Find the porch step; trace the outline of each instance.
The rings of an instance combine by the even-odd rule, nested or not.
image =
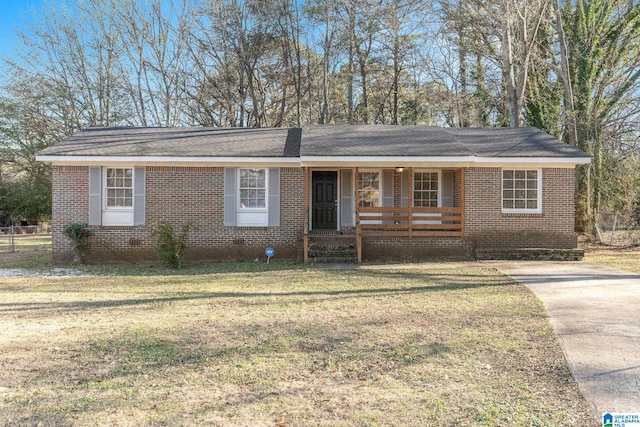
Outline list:
[[[357,261],[356,255],[352,257],[309,257],[308,260],[309,263],[320,264],[355,264]]]
[[[311,263],[357,263],[357,251],[356,247],[355,236],[351,235],[309,235],[309,246],[308,261]]]

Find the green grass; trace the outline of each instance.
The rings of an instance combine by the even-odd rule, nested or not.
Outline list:
[[[18,234],[14,235],[14,252],[10,252],[10,236],[5,234],[0,234],[0,268],[21,268],[43,270],[52,268],[53,264],[51,260],[51,235],[47,234]]]
[[[541,303],[531,292],[484,264],[435,264],[371,267],[354,270],[309,269],[294,265],[246,263],[198,265],[171,272],[152,266],[89,266],[82,277],[4,278],[0,283],[0,424],[35,425],[275,425],[298,426],[441,425],[471,426],[596,425],[595,418],[574,384]]]
[[[15,250],[19,252],[30,251],[51,248],[51,234],[14,234],[14,240]],[[0,234],[0,253],[9,251],[10,247],[10,235],[6,234]]]

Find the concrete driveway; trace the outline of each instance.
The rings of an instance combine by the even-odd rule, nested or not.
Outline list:
[[[550,317],[551,324],[559,338],[568,363],[581,391],[599,417],[605,412],[640,412],[640,275],[581,262],[491,262],[495,267],[531,289],[542,300]]]

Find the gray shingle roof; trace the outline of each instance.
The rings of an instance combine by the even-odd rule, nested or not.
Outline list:
[[[115,127],[105,128],[88,128],[40,152],[39,156],[149,157],[240,157],[253,158],[338,157],[478,157],[519,158],[589,158],[587,154],[568,145],[535,128],[444,128],[421,126],[310,126],[302,129],[270,128],[259,129],[241,128],[140,128]]]
[[[40,156],[72,156],[165,157],[299,157],[300,129],[272,128],[255,129],[249,128],[136,128],[122,127],[91,127],[51,146],[40,152]]]
[[[356,126],[311,126],[303,128],[303,138],[301,149],[301,156],[439,156],[472,156],[473,154],[461,141],[455,138],[444,128],[420,126],[371,126],[360,125]]]
[[[301,156],[393,156],[426,157],[459,156],[500,157],[589,157],[586,153],[582,152],[535,128],[444,128],[421,126],[311,126],[303,129],[303,139],[301,147]]]
[[[520,128],[450,128],[446,130],[458,138],[465,146],[477,156],[486,157],[582,157],[589,158],[587,154],[561,141],[538,129],[530,127]]]

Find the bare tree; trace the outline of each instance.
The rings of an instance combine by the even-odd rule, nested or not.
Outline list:
[[[134,0],[127,0],[125,4],[114,12],[119,23],[118,29],[122,43],[124,60],[119,63],[120,78],[135,110],[139,122],[144,126],[175,126],[185,121],[184,111],[187,100],[185,91],[186,81],[186,72],[191,66],[187,48],[186,23],[188,18],[192,16],[195,10],[194,5],[185,0],[178,8],[174,3],[157,0],[147,3],[141,3]]]

